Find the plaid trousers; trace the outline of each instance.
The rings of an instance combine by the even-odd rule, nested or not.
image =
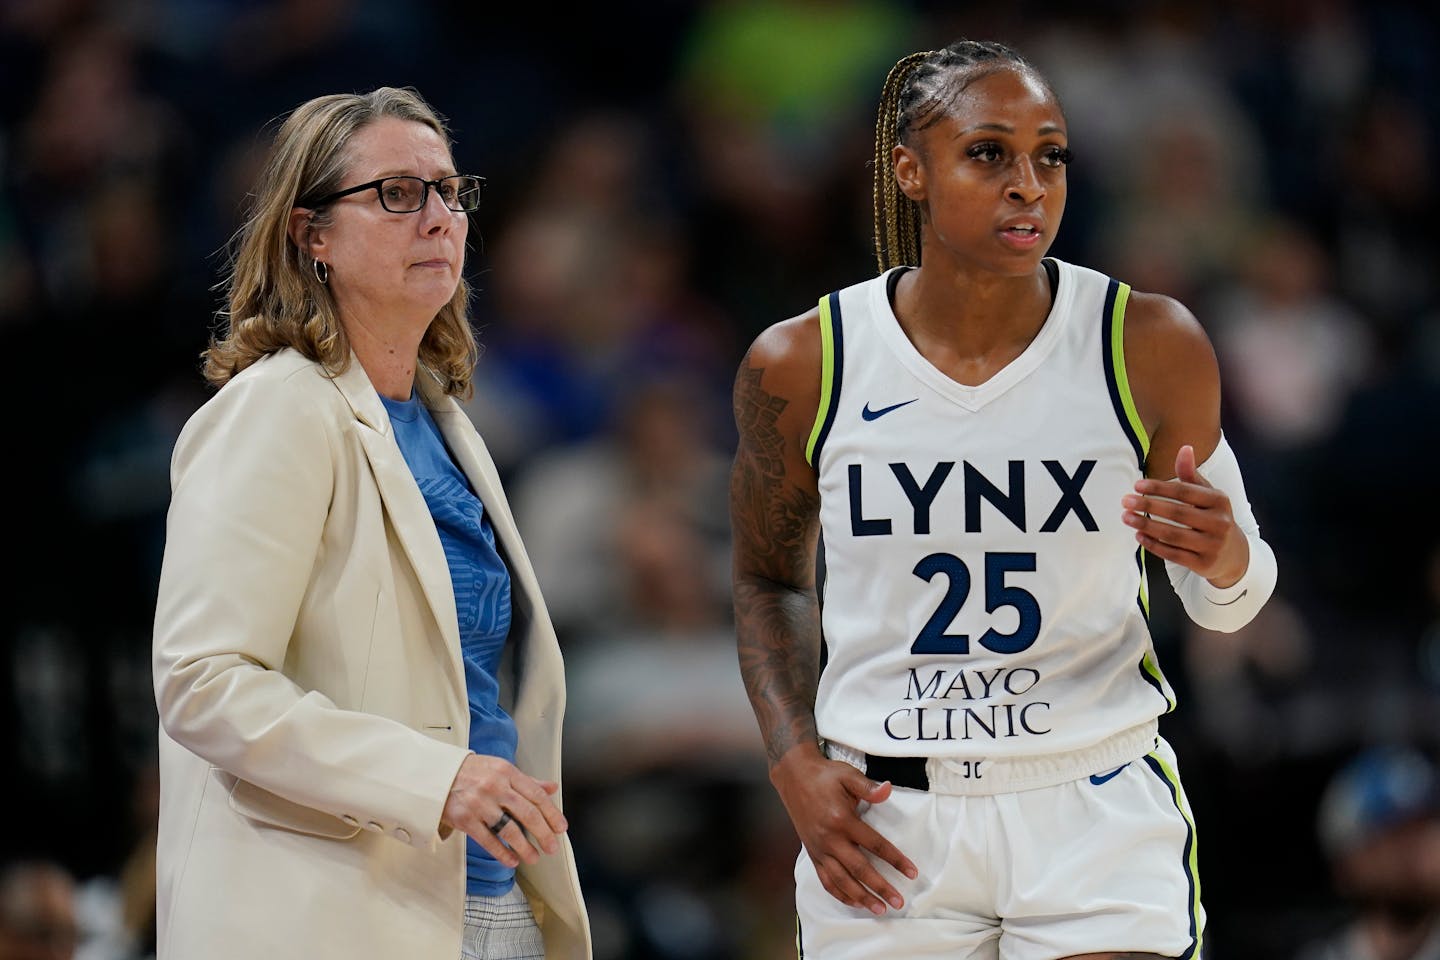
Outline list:
[[[464,928],[460,960],[544,960],[544,947],[540,932],[527,899],[517,885],[500,897],[467,895],[464,913]]]

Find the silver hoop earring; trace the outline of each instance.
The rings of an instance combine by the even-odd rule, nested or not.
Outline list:
[[[328,284],[328,279],[329,273],[327,264],[318,260],[312,261],[315,276],[322,285]]]

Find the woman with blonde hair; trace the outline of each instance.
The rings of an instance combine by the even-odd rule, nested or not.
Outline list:
[[[588,958],[591,939],[561,805],[559,744],[564,702],[563,669],[556,638],[490,456],[456,399],[468,397],[477,348],[466,317],[468,289],[462,275],[469,214],[478,208],[483,179],[457,173],[444,123],[414,91],[383,87],[367,94],[321,96],[298,107],[281,125],[235,249],[223,329],[205,353],[205,376],[218,391],[188,422],[177,444],[154,639],[154,677],[160,722],[161,806],[157,856],[159,957]]]

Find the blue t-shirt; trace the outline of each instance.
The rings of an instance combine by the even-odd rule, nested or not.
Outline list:
[[[507,568],[497,551],[494,533],[483,506],[462,471],[456,466],[430,413],[413,392],[409,401],[397,401],[381,396],[395,430],[397,442],[432,515],[448,563],[456,603],[470,715],[469,748],[478,754],[497,756],[514,763],[517,735],[513,719],[499,706],[498,668],[511,621],[511,583]],[[514,869],[501,864],[472,839],[467,838],[467,893],[494,897],[508,892],[513,885]]]

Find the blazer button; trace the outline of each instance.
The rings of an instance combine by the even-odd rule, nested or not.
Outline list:
[[[402,827],[397,827],[394,832],[394,836],[403,843],[409,844],[411,841],[411,836],[409,832]]]
[[[355,827],[359,827],[359,820],[353,816],[347,814],[341,817],[342,821],[349,826]]]
[[[378,833],[383,833],[384,829],[383,825],[373,820],[367,823],[365,828]]]

